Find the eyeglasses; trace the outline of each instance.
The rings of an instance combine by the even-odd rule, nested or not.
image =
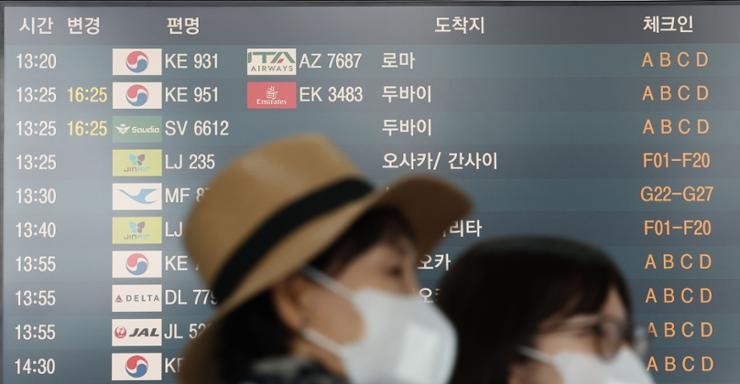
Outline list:
[[[646,332],[644,328],[636,326],[630,322],[605,316],[598,316],[594,318],[577,321],[566,321],[548,327],[538,332],[541,334],[567,332],[581,332],[585,331],[589,332],[593,335],[595,350],[600,357],[606,360],[613,358],[621,348],[625,342],[629,345],[643,358],[646,354],[649,346]]]

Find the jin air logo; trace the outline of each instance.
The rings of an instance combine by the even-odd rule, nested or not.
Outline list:
[[[133,149],[131,150],[113,150],[112,156],[113,170],[112,169],[113,176],[129,176],[133,177],[140,176],[162,176],[162,150],[139,150]]]
[[[296,75],[296,48],[287,49],[277,48],[251,48],[247,50],[247,75]]]
[[[112,224],[112,238],[113,244],[161,244],[162,240],[162,217],[114,217]]]

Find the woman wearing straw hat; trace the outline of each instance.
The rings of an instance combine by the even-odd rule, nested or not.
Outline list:
[[[199,267],[199,273],[219,302],[206,330],[187,346],[179,375],[182,383],[325,384],[446,384],[456,354],[456,334],[450,323],[435,306],[419,300],[415,271],[418,258],[431,251],[451,223],[466,215],[472,206],[460,189],[431,176],[407,176],[384,188],[373,189],[351,161],[331,142],[320,135],[301,135],[273,142],[237,158],[213,180],[202,200],[194,207],[186,223],[185,242],[190,256]]]

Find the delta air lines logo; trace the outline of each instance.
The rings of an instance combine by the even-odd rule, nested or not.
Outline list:
[[[112,60],[112,74],[115,76],[160,76],[162,73],[162,49],[133,48],[131,49],[113,49]]]
[[[112,285],[112,312],[162,312],[162,285],[150,284],[152,285]]]

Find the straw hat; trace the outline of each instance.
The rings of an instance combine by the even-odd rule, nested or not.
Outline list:
[[[199,267],[201,278],[219,302],[208,327],[185,348],[180,374],[181,382],[188,384],[217,382],[219,373],[215,353],[219,339],[218,329],[223,317],[256,295],[297,271],[317,256],[345,231],[361,215],[377,205],[397,207],[414,229],[420,257],[430,252],[441,239],[442,233],[456,220],[467,214],[471,208],[471,203],[463,192],[441,179],[429,176],[409,176],[401,178],[386,187],[374,189],[357,168],[336,145],[321,135],[305,134],[276,141],[257,148],[235,159],[212,180],[201,201],[194,206],[187,219],[184,236],[185,244],[191,258]]]

